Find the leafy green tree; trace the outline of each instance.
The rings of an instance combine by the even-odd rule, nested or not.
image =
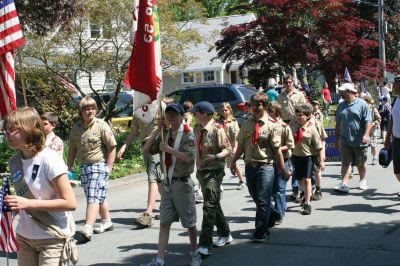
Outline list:
[[[46,35],[38,35],[36,31],[27,31],[26,35],[27,43],[24,48],[24,56],[35,60],[25,60],[28,67],[37,67],[38,61],[47,72],[50,79],[58,80],[62,79],[72,83],[82,95],[86,95],[77,82],[77,76],[87,76],[92,94],[98,94],[93,85],[93,74],[97,71],[104,71],[108,80],[113,80],[115,88],[115,95],[109,103],[101,102],[99,116],[109,121],[115,114],[115,104],[117,100],[117,96],[122,90],[124,77],[131,53],[130,35],[132,20],[133,1],[129,0],[75,0],[73,19],[67,24],[62,24]],[[159,0],[159,7],[163,61],[165,69],[176,68],[181,68],[194,59],[183,54],[184,49],[199,42],[200,38],[198,33],[192,30],[183,31],[181,26],[175,20],[174,9],[169,8],[169,4],[173,2],[182,10],[186,8],[192,12],[194,17],[201,17],[202,12],[195,12],[196,5],[193,1]]]
[[[74,18],[76,5],[74,0],[42,0],[38,1],[20,0],[14,0],[19,16],[20,20],[23,25],[25,29],[40,35],[45,35],[50,32],[55,28],[61,26],[65,26],[69,24],[72,20]]]
[[[250,2],[247,0],[199,0],[207,10],[207,17],[211,18],[221,16],[231,15],[233,14],[242,13],[239,8],[241,7],[248,4]]]

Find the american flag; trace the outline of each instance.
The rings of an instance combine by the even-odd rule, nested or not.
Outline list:
[[[349,72],[347,67],[345,68],[344,81],[346,83],[352,83],[352,80]]]
[[[3,175],[3,185],[0,194],[0,205],[1,209],[0,216],[0,250],[7,252],[17,252],[19,249],[19,247],[14,234],[12,224],[12,213],[10,209],[4,203],[4,197],[10,194],[10,189],[7,175]]]
[[[24,43],[22,32],[14,2],[13,0],[0,0],[0,73],[0,119],[4,119],[5,115],[12,110],[16,109],[15,90],[14,59],[14,54],[13,50]]]

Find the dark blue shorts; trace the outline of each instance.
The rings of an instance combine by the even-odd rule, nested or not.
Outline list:
[[[292,159],[294,166],[294,172],[293,176],[298,180],[302,180],[304,178],[311,178],[313,173],[313,168],[314,164],[313,161],[312,156],[303,156],[305,157],[299,156],[294,156],[293,154]]]

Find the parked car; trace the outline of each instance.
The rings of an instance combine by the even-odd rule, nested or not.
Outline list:
[[[124,132],[129,130],[132,118],[133,110],[133,97],[131,93],[125,92],[120,92],[114,110],[116,114],[114,116],[111,120],[112,125],[113,129],[117,132]],[[113,91],[112,93],[101,93],[100,95],[103,101],[107,104],[111,100],[114,95]],[[97,106],[101,106],[100,98],[96,95],[92,94],[94,95],[90,95],[96,102]]]
[[[246,115],[246,102],[248,102],[253,94],[258,91],[253,87],[248,85],[238,84],[214,84],[212,85],[203,85],[188,87],[174,91],[166,96],[176,98],[174,99],[182,104],[187,100],[189,100],[194,104],[195,104],[201,101],[208,101],[218,110],[223,102],[229,102],[233,110],[233,116],[237,119],[240,125]]]

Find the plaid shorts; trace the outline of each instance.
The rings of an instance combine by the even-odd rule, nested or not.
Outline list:
[[[108,185],[109,176],[107,166],[105,163],[97,163],[93,164],[80,164],[81,183],[85,193],[87,199],[87,203],[97,203],[102,204],[106,197]]]

